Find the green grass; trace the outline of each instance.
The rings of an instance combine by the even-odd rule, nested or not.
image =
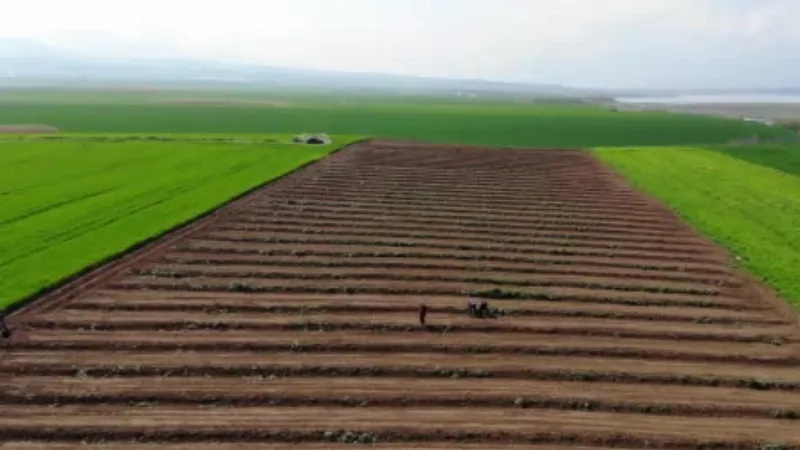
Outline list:
[[[283,174],[303,164],[325,156],[334,146],[308,147],[276,142],[264,144],[244,144],[192,141],[157,142],[147,141],[93,141],[84,136],[49,143],[37,138],[4,138],[0,144],[0,303],[2,309],[94,264],[205,212],[247,190]],[[342,137],[340,143],[355,140]]]
[[[729,156],[744,160],[749,162],[778,170],[791,175],[800,175],[800,147],[788,145],[780,146],[774,145],[770,146],[760,145],[758,146],[724,146],[714,147],[714,149]]]
[[[800,265],[800,177],[796,176],[800,161],[800,147],[721,147],[708,149],[702,148],[676,147],[678,148],[598,149],[594,152],[599,158],[614,167],[640,188],[663,200],[696,228],[719,242],[740,257],[743,266],[774,287],[796,306],[800,306],[800,280],[797,276],[797,269]]]
[[[721,144],[755,135],[773,139],[791,136],[789,130],[748,122],[711,117],[650,112],[613,112],[601,107],[584,105],[534,104],[491,99],[421,98],[295,94],[244,92],[210,92],[104,93],[96,91],[68,92],[11,91],[0,93],[0,124],[23,123],[50,124],[68,132],[177,133],[293,133],[306,131],[482,145],[533,147],[594,147],[599,146]],[[164,104],[165,100],[186,99],[278,100],[289,104],[279,107],[264,105],[184,105]]]

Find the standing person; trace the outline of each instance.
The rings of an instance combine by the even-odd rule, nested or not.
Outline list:
[[[426,304],[421,304],[419,308],[419,316],[420,326],[425,329],[426,322],[426,318],[428,310],[428,308]]]
[[[6,339],[10,338],[11,334],[10,330],[6,324],[5,319],[6,313],[4,312],[0,312],[0,338],[5,339]]]
[[[477,317],[478,315],[478,301],[475,299],[470,298],[468,305],[468,311],[469,315],[473,317]]]
[[[485,318],[489,317],[490,310],[489,309],[488,302],[484,300],[482,300],[478,308],[479,317]]]

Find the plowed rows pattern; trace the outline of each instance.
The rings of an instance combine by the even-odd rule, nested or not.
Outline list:
[[[487,445],[548,448],[756,448],[767,444],[800,449],[800,361],[796,318],[766,292],[733,270],[725,253],[692,232],[659,205],[640,195],[583,152],[470,149],[375,141],[351,147],[247,197],[202,222],[23,309],[11,319],[17,332],[0,357],[0,435],[7,445],[35,449],[66,449],[87,442],[108,441],[129,449],[182,448],[338,448],[348,443],[376,443],[386,448],[483,448]],[[496,319],[472,319],[465,314],[468,296],[484,297],[506,314]],[[427,330],[417,325],[417,306],[430,305]]]

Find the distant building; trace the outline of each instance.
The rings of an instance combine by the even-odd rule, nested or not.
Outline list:
[[[748,122],[752,122],[759,123],[769,126],[771,126],[775,125],[775,122],[771,120],[765,119],[756,118],[744,117],[743,120]]]
[[[332,143],[332,139],[326,134],[321,134],[311,135],[303,133],[305,134],[297,135],[293,138],[293,142],[297,143],[317,145],[326,145]]]

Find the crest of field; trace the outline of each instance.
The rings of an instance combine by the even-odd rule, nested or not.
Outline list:
[[[757,136],[772,139],[783,138],[792,134],[788,130],[745,121],[695,115],[647,111],[615,111],[603,106],[551,100],[475,99],[444,97],[361,95],[356,94],[256,92],[179,92],[144,90],[139,92],[101,91],[29,91],[5,92],[1,101],[9,107],[0,108],[0,123],[44,123],[69,132],[174,133],[289,133],[320,132],[447,143],[510,147],[582,148],[604,146],[721,144]]]

